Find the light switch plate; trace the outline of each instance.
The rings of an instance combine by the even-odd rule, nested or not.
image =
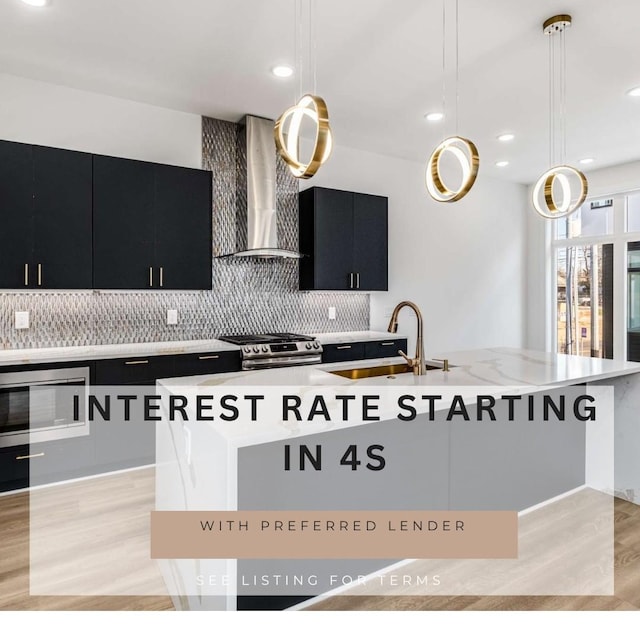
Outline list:
[[[16,311],[15,314],[15,329],[29,329],[30,325],[30,311]]]
[[[177,325],[178,323],[178,314],[177,310],[173,309],[171,309],[167,311],[167,325]]]
[[[328,319],[331,320],[335,320],[336,318],[336,307],[328,307]]]

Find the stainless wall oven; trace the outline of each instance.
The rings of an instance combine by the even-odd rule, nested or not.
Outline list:
[[[0,447],[6,447],[44,442],[88,435],[90,431],[89,423],[86,418],[86,395],[90,382],[89,366],[71,368],[0,373]],[[76,394],[81,395],[75,411],[72,396]]]

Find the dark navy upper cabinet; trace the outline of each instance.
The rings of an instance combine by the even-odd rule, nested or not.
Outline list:
[[[94,287],[98,289],[167,289],[200,290],[211,289],[212,263],[211,172],[108,157],[94,156]]]
[[[2,232],[0,236],[0,288],[23,289],[83,289],[92,287],[92,163],[90,154],[4,141],[0,141],[0,215],[2,219]]]
[[[300,261],[300,290],[383,291],[388,290],[388,199],[385,197],[317,187],[299,193],[299,249],[304,256]]]
[[[212,177],[209,171],[164,165],[0,140],[0,289],[160,289],[211,290],[212,276]]]

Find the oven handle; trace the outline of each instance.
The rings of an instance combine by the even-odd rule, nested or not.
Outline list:
[[[317,364],[321,363],[321,356],[319,355],[312,357],[304,356],[306,357],[277,358],[262,358],[251,360],[243,360],[242,365],[242,370],[250,370],[276,368],[286,366],[313,364]]]
[[[24,388],[40,386],[56,386],[61,384],[76,383],[88,386],[88,378],[58,379],[54,379],[43,381],[19,382],[0,384],[0,389],[11,388]]]

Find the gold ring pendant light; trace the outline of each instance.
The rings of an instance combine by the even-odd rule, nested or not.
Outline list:
[[[583,172],[563,162],[566,151],[565,100],[565,31],[573,23],[570,15],[563,14],[551,17],[543,23],[543,33],[551,38],[549,45],[549,53],[551,73],[549,78],[550,106],[550,164],[554,165],[557,128],[560,132],[560,162],[543,173],[535,184],[532,194],[532,203],[535,210],[540,216],[549,219],[559,219],[570,215],[579,209],[585,201],[588,193],[588,181]],[[555,43],[560,38],[560,89],[556,92]],[[559,98],[560,126],[556,127],[556,111]]]
[[[321,97],[308,94],[300,99],[298,103],[285,111],[277,120],[274,131],[277,149],[289,167],[295,177],[305,179],[312,177],[322,165],[330,156],[333,144],[327,107],[325,102]],[[299,151],[300,132],[303,119],[309,117],[315,124],[316,129],[314,145],[310,160],[305,164],[300,160]]]
[[[471,189],[476,179],[479,167],[479,154],[476,146],[470,139],[455,136],[446,139],[435,149],[428,163],[426,174],[426,186],[431,197],[439,202],[455,202],[463,198]],[[440,173],[440,160],[445,153],[451,154],[459,163],[462,173],[462,181],[458,189],[453,189],[446,185]]]
[[[325,100],[316,94],[315,83],[316,73],[314,20],[315,0],[307,0],[308,8],[308,48],[309,68],[313,68],[314,93],[307,93],[300,98],[297,103],[288,109],[277,119],[274,130],[274,136],[277,150],[288,166],[295,178],[305,179],[313,177],[321,166],[326,162],[332,152],[333,140],[329,120],[328,109]],[[301,158],[300,146],[302,125],[307,117],[315,124],[315,140],[309,160],[305,162]],[[297,33],[296,37],[297,63],[300,86],[300,94],[302,94],[302,14],[302,0],[295,0]]]
[[[475,144],[469,139],[456,135],[447,138],[438,145],[429,158],[425,173],[425,182],[428,193],[436,202],[447,203],[456,202],[468,195],[476,180],[480,163],[478,150]],[[441,165],[441,160],[447,153],[457,161],[462,174],[461,184],[454,188],[447,184],[442,176]],[[455,119],[457,128],[458,104],[458,78],[459,74],[458,53],[458,17],[459,13],[458,0],[455,2],[455,40],[456,58],[455,62],[456,72],[456,94]],[[445,61],[446,15],[446,0],[443,0],[442,10],[443,14],[443,82],[444,84]],[[443,104],[445,100],[445,91],[443,85]]]

